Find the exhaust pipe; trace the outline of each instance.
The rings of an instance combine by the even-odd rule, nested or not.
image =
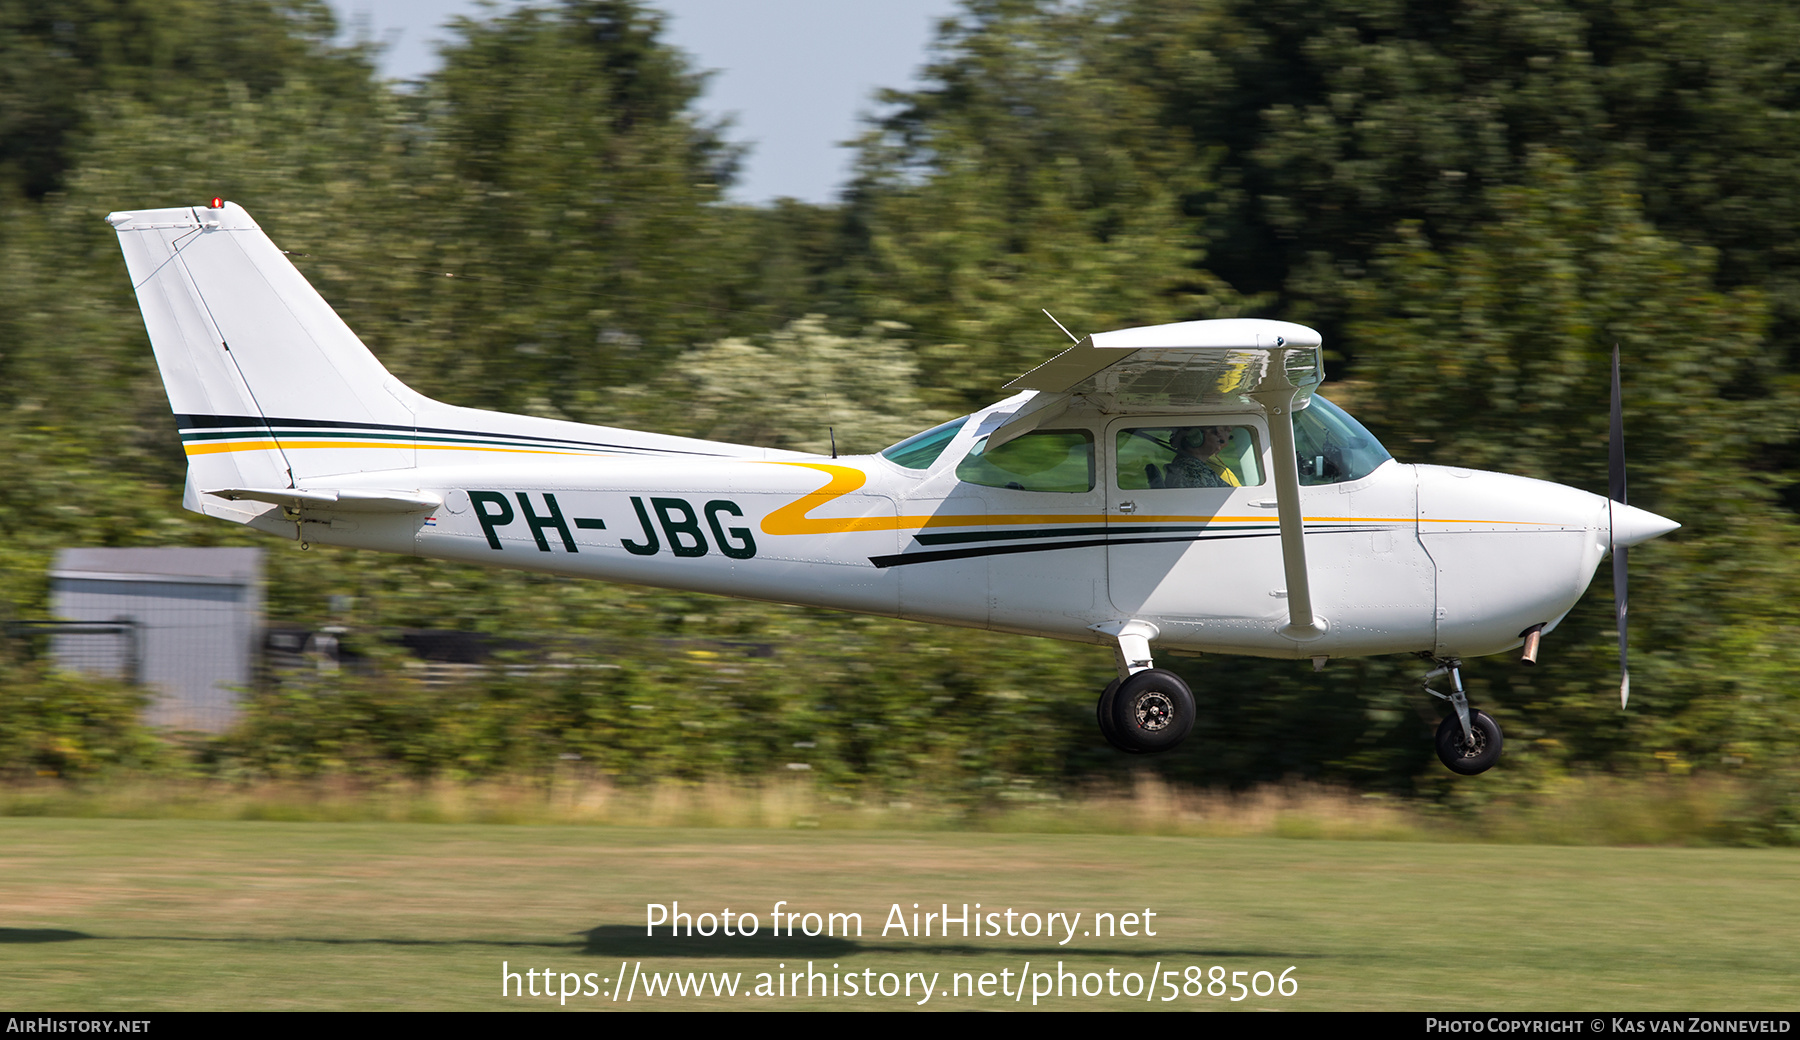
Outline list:
[[[1539,623],[1520,633],[1524,640],[1520,658],[1520,663],[1527,666],[1535,666],[1538,662],[1542,631],[1545,627],[1545,623]]]

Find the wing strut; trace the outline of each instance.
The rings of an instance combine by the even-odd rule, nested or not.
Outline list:
[[[1269,376],[1258,390],[1248,395],[1263,408],[1271,438],[1272,472],[1276,488],[1278,518],[1290,617],[1289,624],[1280,629],[1281,634],[1300,641],[1316,639],[1325,634],[1326,623],[1313,612],[1304,539],[1304,522],[1298,478],[1297,453],[1292,424],[1293,401],[1308,387],[1295,386],[1288,378],[1285,365],[1271,365]],[[1279,382],[1286,386],[1271,385]]]

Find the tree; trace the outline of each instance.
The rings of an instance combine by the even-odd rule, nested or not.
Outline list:
[[[729,338],[689,351],[673,365],[670,375],[648,389],[650,410],[661,410],[667,401],[684,402],[680,432],[716,440],[820,453],[836,448],[846,454],[873,452],[951,417],[928,407],[918,392],[917,356],[894,336],[905,330],[875,325],[856,337],[830,332],[823,316],[813,315],[759,338]]]
[[[335,93],[369,95],[371,64],[366,48],[334,46],[336,25],[324,0],[69,0],[50,4],[35,0],[5,0],[0,3],[0,181],[6,190],[36,199],[60,187],[85,135],[94,129],[94,102],[123,96],[166,114],[216,103],[218,83],[237,83],[253,97],[261,97],[299,76]]]
[[[1473,228],[1454,249],[1433,250],[1416,224],[1403,224],[1352,289],[1349,333],[1366,346],[1359,361],[1369,380],[1364,419],[1404,442],[1415,459],[1537,476],[1606,493],[1607,388],[1613,343],[1622,351],[1631,501],[1684,524],[1678,535],[1634,551],[1632,711],[1621,716],[1612,705],[1611,604],[1597,589],[1551,638],[1547,664],[1533,674],[1472,672],[1475,689],[1493,699],[1502,720],[1545,736],[1523,752],[1557,768],[1584,763],[1628,770],[1659,770],[1666,759],[1716,769],[1731,760],[1780,776],[1791,758],[1800,705],[1787,676],[1800,644],[1794,637],[1800,532],[1756,466],[1762,442],[1793,436],[1795,419],[1774,397],[1738,391],[1779,379],[1779,364],[1763,347],[1768,303],[1756,289],[1716,290],[1714,252],[1684,248],[1647,222],[1626,170],[1583,171],[1566,157],[1538,149],[1526,157],[1523,184],[1490,187],[1483,205],[1495,218]]]
[[[1209,164],[1184,131],[1161,124],[1153,93],[1119,75],[1109,26],[1098,10],[1030,0],[977,0],[943,28],[924,89],[882,95],[896,109],[866,134],[847,216],[861,240],[861,286],[869,313],[909,324],[926,354],[933,384],[972,405],[989,403],[997,386],[1061,349],[1062,335],[1040,312],[1047,308],[1077,334],[1139,324],[1236,313],[1243,304],[1228,288],[1199,270],[1191,236],[1180,233],[1180,199],[1207,182]]]
[[[738,155],[716,126],[703,123],[690,111],[702,81],[659,36],[661,17],[633,0],[571,0],[552,7],[523,7],[485,21],[460,20],[442,70],[428,85],[413,143],[433,179],[419,186],[403,257],[419,268],[468,280],[453,285],[440,276],[397,321],[432,326],[438,358],[445,338],[456,344],[452,365],[428,382],[472,405],[518,408],[536,399],[567,415],[605,417],[611,389],[652,375],[682,349],[725,332],[767,327],[729,312],[731,288],[746,280],[750,264],[739,248],[742,226],[721,203]]]

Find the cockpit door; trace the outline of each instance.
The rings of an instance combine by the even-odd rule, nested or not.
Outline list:
[[[1163,627],[1165,641],[1242,645],[1262,644],[1285,613],[1285,596],[1274,487],[1269,475],[1267,431],[1259,415],[1237,414],[1130,417],[1115,419],[1107,425],[1105,450],[1110,461],[1105,475],[1109,593],[1113,607],[1123,616],[1151,620]],[[1234,642],[1230,632],[1258,633],[1249,643]]]

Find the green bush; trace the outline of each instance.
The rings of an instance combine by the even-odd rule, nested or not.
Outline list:
[[[37,662],[7,664],[7,677],[0,684],[0,778],[53,778],[71,780],[101,779],[127,772],[166,771],[177,766],[183,756],[140,721],[149,697],[144,691],[120,683],[57,671]]]

